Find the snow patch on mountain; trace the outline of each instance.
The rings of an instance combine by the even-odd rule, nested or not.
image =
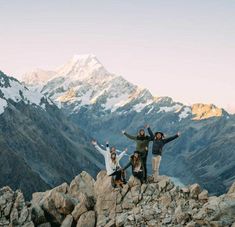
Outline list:
[[[179,111],[182,107],[182,105],[177,104],[172,106],[168,106],[160,107],[160,108],[158,112],[158,113],[161,112],[172,112]]]
[[[179,114],[179,121],[182,121],[180,120],[187,118],[191,113],[192,115],[192,111],[190,107],[184,107],[183,111]]]
[[[129,96],[128,94],[122,94],[118,96],[117,95],[113,97],[111,97],[107,99],[105,104],[102,104],[102,105],[106,110],[110,109],[112,113],[113,112],[117,109],[122,106],[126,104],[125,100],[127,100]]]
[[[133,110],[137,112],[141,112],[144,108],[153,103],[153,102],[152,98],[151,100],[146,101],[148,102],[136,104],[133,108]]]
[[[1,98],[0,99],[0,113],[1,115],[4,111],[4,110],[7,106],[8,105],[6,100]]]
[[[22,77],[22,80],[25,81],[23,82],[29,86],[42,85],[43,85],[52,78],[56,75],[56,73],[55,71],[51,71],[47,70],[37,69],[37,70],[25,73]]]
[[[43,104],[42,100],[47,98],[44,98],[46,97],[42,95],[42,93],[30,90],[19,82],[19,81],[12,77],[9,77],[2,72],[0,70],[0,113],[3,113],[9,102],[9,101],[18,102],[22,101],[27,104],[35,105],[45,109],[45,105],[41,105]],[[47,99],[47,102],[52,105],[54,105],[54,103],[49,99]]]

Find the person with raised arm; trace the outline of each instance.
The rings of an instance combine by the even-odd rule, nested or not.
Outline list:
[[[144,129],[140,129],[137,136],[129,135],[124,129],[122,132],[126,137],[130,139],[135,141],[136,143],[136,151],[139,151],[139,154],[143,164],[143,178],[146,183],[147,179],[147,162],[148,150],[149,142],[153,140],[151,137],[145,134],[145,130]],[[150,126],[146,125],[145,124],[145,128],[147,128]]]
[[[154,181],[158,181],[157,180],[159,176],[159,172],[160,164],[162,156],[163,148],[165,145],[166,144],[174,140],[180,136],[180,134],[179,132],[175,135],[171,137],[167,138],[165,138],[164,133],[160,132],[155,132],[155,134],[154,135],[150,127],[148,125],[148,131],[152,140],[153,140],[152,153],[152,170]]]
[[[98,145],[96,140],[92,140],[92,143],[98,152],[100,152],[104,157],[105,161],[105,165],[107,173],[108,176],[112,176],[112,182],[116,187],[116,184],[121,185],[124,183],[125,183],[125,179],[123,179],[123,177],[120,164],[119,162],[124,155],[126,154],[127,150],[127,148],[122,152],[118,155],[116,152],[116,148],[114,147],[110,148],[112,149],[110,150],[109,144],[110,143],[106,142],[106,150],[103,149]]]

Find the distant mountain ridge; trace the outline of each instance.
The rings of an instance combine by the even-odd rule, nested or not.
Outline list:
[[[134,143],[121,135],[121,130],[126,129],[129,133],[134,134],[146,123],[150,124],[154,131],[163,131],[168,136],[180,131],[182,134],[179,139],[166,146],[163,156],[160,172],[164,174],[179,178],[185,184],[189,184],[194,182],[198,182],[210,191],[211,194],[220,194],[225,192],[234,180],[235,164],[235,154],[234,150],[235,144],[235,116],[227,113],[224,109],[216,107],[212,104],[196,104],[189,106],[175,101],[169,97],[155,97],[146,89],[142,89],[126,80],[122,77],[108,72],[105,68],[94,55],[90,55],[80,56],[78,55],[74,57],[58,70],[55,70],[55,75],[48,80],[33,86],[31,89],[36,89],[49,98],[76,124],[77,124],[91,136],[96,138],[102,142],[109,140],[111,144],[115,145],[121,149],[128,146],[130,152],[135,149]],[[28,73],[28,79],[30,82],[30,77]],[[149,169],[151,166],[149,159]]]
[[[118,76],[108,72],[95,56],[91,54],[89,55],[76,55],[64,65],[55,71],[48,71],[48,73],[45,77],[46,71],[43,70],[29,73],[27,73],[23,76],[23,80],[26,85],[41,88],[41,92],[51,98],[60,106],[73,106],[73,113],[82,106],[98,105],[101,111],[117,111],[120,113],[125,113],[127,107],[132,111],[140,112],[145,108],[149,109],[147,113],[149,113],[154,110],[160,112],[177,112],[180,120],[189,117],[193,118],[197,120],[204,119],[216,116],[221,116],[228,113],[226,111],[211,104],[196,104],[192,106],[188,106],[178,102],[174,102],[170,97],[155,97],[146,89],[142,89],[126,80],[121,76]]]
[[[27,198],[34,192],[48,189],[65,181],[69,182],[78,173],[85,169],[89,170],[91,174],[95,175],[97,171],[103,167],[102,160],[99,155],[88,142],[90,139],[85,132],[71,122],[64,114],[50,99],[35,91],[30,90],[14,78],[6,75],[0,71],[0,167],[0,186],[9,185],[14,189],[19,188],[24,192]]]

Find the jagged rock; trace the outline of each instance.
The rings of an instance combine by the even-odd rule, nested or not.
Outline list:
[[[39,227],[51,227],[51,225],[48,221],[47,223],[44,223],[37,226]]]
[[[34,227],[35,226],[33,222],[31,221],[29,222],[28,222],[22,225],[22,227]]]
[[[116,226],[119,226],[117,227],[122,226],[123,226],[127,220],[128,216],[128,214],[126,213],[121,213],[123,214],[118,214],[116,218]]]
[[[41,204],[43,200],[49,193],[49,191],[45,192],[36,192],[32,194],[32,203],[36,204],[41,205]]]
[[[111,220],[103,227],[116,227],[115,222],[115,220]]]
[[[162,191],[166,190],[168,184],[170,184],[170,182],[171,182],[169,177],[164,176],[160,176],[160,181],[158,182],[159,190]]]
[[[63,222],[62,221],[61,227],[71,227],[73,222],[73,216],[69,214],[70,215],[67,215]]]
[[[141,186],[141,183],[139,179],[133,176],[131,176],[128,182],[129,187],[133,187],[138,185]]]
[[[38,193],[34,193],[31,203],[26,203],[23,194],[19,191],[14,192],[10,188],[6,187],[0,189],[0,226],[22,226],[26,227],[37,226],[46,227],[55,226],[70,227],[75,225],[83,227],[87,226],[91,227],[96,226],[104,227],[125,226],[176,226],[180,227],[185,226],[189,227],[208,226],[232,226],[235,221],[235,193],[232,186],[228,193],[219,197],[213,196],[209,197],[206,190],[201,191],[200,185],[196,184],[192,185],[187,188],[180,189],[174,185],[168,177],[162,176],[158,182],[145,184],[141,185],[139,181],[132,177],[128,183],[122,188],[118,188],[114,189],[111,184],[111,178],[107,176],[105,171],[101,171],[98,175],[95,184],[85,172],[81,174],[71,183],[72,187],[65,183],[49,191]],[[88,194],[84,192],[86,184],[87,181],[89,186]]]
[[[84,171],[77,176],[74,179],[71,183],[69,187],[69,194],[78,199],[81,192],[85,194],[89,197],[94,197],[94,186],[95,180],[86,172]]]
[[[0,226],[32,226],[31,215],[31,209],[28,208],[25,202],[25,200],[22,192],[20,191],[13,192],[10,187],[3,187],[0,191]]]
[[[73,210],[75,206],[75,202],[76,203],[72,198],[65,194],[57,192],[53,193],[52,194],[52,200],[54,201],[55,207],[59,212],[60,213],[66,215],[70,214]]]
[[[64,194],[64,188],[58,187],[60,188],[56,188],[56,190],[51,190],[50,192],[46,194],[46,197],[41,200],[42,205],[41,205],[43,210],[53,218],[55,222],[61,224],[65,216],[71,213],[75,207],[76,201],[73,200],[73,198],[69,197],[69,195]]]
[[[112,191],[113,187],[111,181],[111,177],[106,174],[106,171],[102,171],[98,173],[96,182],[94,184],[95,196],[97,197],[101,194],[105,194],[105,192],[107,192],[108,190],[108,192]]]
[[[185,187],[181,188],[180,190],[185,196],[189,196],[190,192],[189,188]]]
[[[149,184],[147,185],[145,183],[144,186],[142,184],[141,189],[141,193],[143,193],[148,196],[152,196],[154,193],[156,189],[156,184]],[[145,184],[146,186],[146,189],[145,187]],[[145,189],[144,191],[144,187]]]
[[[207,202],[208,200],[208,191],[207,190],[203,190],[198,196],[198,198],[200,201]]]
[[[172,217],[169,216],[169,217],[164,218],[162,222],[164,224],[170,224],[172,220]]]
[[[193,216],[193,219],[199,224],[204,224],[213,221],[219,221],[226,225],[231,225],[235,220],[235,196],[233,192],[232,194],[228,194],[223,196],[211,198],[208,203],[205,204],[202,208],[197,214]]]
[[[192,221],[190,222],[185,226],[188,227],[196,227],[197,226],[196,222]]]
[[[107,176],[106,171],[101,171],[97,176],[97,180],[94,185],[96,200],[95,210],[97,214],[97,225],[101,226],[107,224],[116,214],[117,197],[119,190],[120,189],[114,189],[112,186],[111,181],[111,177]]]
[[[94,227],[96,222],[95,213],[94,211],[89,211],[87,212],[83,214],[82,214],[77,223],[77,227]]]
[[[44,212],[42,208],[37,204],[33,204],[32,207],[32,219],[34,223],[34,224],[39,225],[46,222],[46,220]]]
[[[85,204],[83,203],[79,203],[74,209],[72,213],[72,215],[75,221],[79,221],[78,220],[82,214],[88,211],[88,210]]]
[[[235,193],[235,181],[230,188],[227,194],[230,194]]]
[[[201,192],[201,190],[200,185],[196,184],[192,184],[194,185],[191,185],[189,189],[190,191],[190,197],[196,199],[198,198],[198,196]]]

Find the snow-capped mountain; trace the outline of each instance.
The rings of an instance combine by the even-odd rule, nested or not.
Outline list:
[[[9,77],[2,72],[0,70],[0,114],[2,114],[7,106],[11,103],[13,102],[17,103],[22,101],[26,104],[28,104],[45,109],[45,105],[46,101],[49,104],[54,105],[51,100],[46,98],[42,93],[30,90],[19,82],[18,80],[12,77]]]
[[[130,152],[135,149],[134,143],[121,135],[121,130],[125,129],[132,134],[136,134],[139,129],[143,127],[145,123],[149,123],[154,131],[162,131],[168,135],[172,135],[178,131],[182,132],[182,136],[177,140],[166,146],[160,172],[166,174],[179,178],[185,184],[198,182],[208,189],[210,193],[223,193],[230,185],[234,180],[235,162],[234,144],[235,138],[234,127],[235,123],[235,119],[233,115],[229,115],[226,111],[211,104],[195,104],[191,106],[176,102],[169,97],[156,97],[150,93],[147,89],[143,89],[129,82],[122,77],[108,72],[105,68],[94,55],[76,55],[68,62],[63,66],[56,70],[54,75],[48,79],[39,82],[36,86],[42,93],[53,100],[66,114],[74,123],[79,125],[84,130],[93,137],[97,138],[101,142],[108,140],[120,149],[129,147]],[[28,78],[30,82],[30,76]]]
[[[89,142],[89,138],[80,128],[67,118],[64,114],[51,100],[40,93],[30,90],[14,78],[8,76],[0,71],[0,168],[1,177],[0,180],[0,186],[9,185],[15,189],[20,188],[26,195],[28,199],[32,192],[49,189],[51,187],[70,180],[81,171],[85,169],[94,175],[103,166],[100,160],[99,154],[95,151]]]
[[[22,76],[23,79],[22,79],[25,83],[26,84],[32,86],[40,84],[44,84],[44,82],[46,82],[52,78],[56,75],[56,73],[55,71],[51,71],[39,69],[36,70],[31,72],[29,72],[27,73]]]
[[[209,118],[216,116],[222,116],[225,112],[221,109],[211,105],[198,104],[191,106],[187,106],[175,101],[168,97],[155,97],[146,89],[142,89],[126,80],[122,77],[108,72],[94,55],[76,55],[64,65],[57,70],[48,72],[47,76],[43,70],[34,72],[28,73],[26,79],[24,76],[24,84],[35,87],[54,101],[60,107],[69,108],[71,113],[75,113],[79,111],[82,106],[95,106],[102,112],[117,112],[120,114],[124,114],[131,111],[140,112],[144,111],[146,115],[154,112],[158,113],[163,112],[172,112],[177,113],[179,122],[183,119],[190,117],[196,120]]]

